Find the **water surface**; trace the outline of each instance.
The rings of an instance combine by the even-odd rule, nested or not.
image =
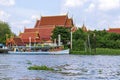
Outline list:
[[[36,80],[120,80],[120,56],[104,56],[98,55],[94,56],[90,56],[72,55],[11,55],[1,54],[0,57],[0,80]],[[56,69],[56,71],[52,71],[36,70],[29,70],[26,68],[33,65],[45,65],[52,68]]]

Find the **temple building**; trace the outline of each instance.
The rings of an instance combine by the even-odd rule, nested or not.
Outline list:
[[[81,28],[84,32],[87,32],[88,31],[85,25],[83,24]]]
[[[14,38],[10,40],[11,39],[7,39],[6,41],[6,45],[18,45],[17,42],[18,41],[20,41],[18,42],[22,44],[20,45],[25,45],[30,43],[28,42],[35,43],[53,43],[53,41],[51,39],[52,31],[53,31],[55,27],[60,26],[64,26],[62,27],[70,28],[73,32],[77,29],[76,28],[75,26],[74,28],[73,19],[68,17],[68,15],[59,15],[57,16],[40,16],[42,17],[38,20],[37,20],[35,25],[34,28],[25,28],[23,33],[20,33],[18,37],[19,39],[19,40],[18,39],[16,40],[14,40]]]
[[[108,28],[110,29],[106,31],[110,33],[115,33],[120,34],[120,28]]]

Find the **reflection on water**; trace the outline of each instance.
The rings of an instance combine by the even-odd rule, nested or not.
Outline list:
[[[9,54],[5,55],[1,54],[0,57],[0,80],[120,80],[120,56],[98,56],[100,55],[94,56],[88,56],[70,55],[7,55]],[[38,70],[40,71],[34,70],[29,70],[26,68],[32,65],[46,65],[50,67],[52,67],[57,71],[50,71]]]

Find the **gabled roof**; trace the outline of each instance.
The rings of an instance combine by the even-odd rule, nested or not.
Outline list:
[[[21,38],[16,38],[18,37],[12,39],[14,40],[14,41],[17,46],[25,46],[25,45]]]
[[[72,18],[71,19],[67,19],[66,23],[65,24],[66,27],[70,27],[74,26]]]
[[[25,39],[30,39],[28,38],[35,39],[40,36],[39,35],[39,34],[35,32],[25,32],[27,33],[22,33],[20,37],[20,38]]]
[[[43,16],[42,15],[41,20],[37,20],[35,26],[35,28],[38,28],[42,26],[47,26],[52,25],[59,26],[72,27],[73,25],[73,21],[71,17],[69,20],[68,15],[60,15],[58,16]]]
[[[34,32],[39,32],[39,28],[28,28],[24,30],[24,33],[32,32],[36,33]]]
[[[59,16],[49,16],[41,17],[41,19],[40,26],[47,25],[63,25],[64,26],[66,21],[68,18],[68,16],[66,15],[63,15]]]
[[[39,25],[40,27],[40,20],[37,20],[35,26],[36,29]]]
[[[54,31],[55,26],[51,25],[52,26],[48,25],[50,26],[41,26],[38,28],[31,28],[25,29],[24,33],[21,33],[20,35],[20,39],[21,37],[24,42],[29,42],[29,38],[31,37],[31,41],[34,42],[34,39],[37,37],[39,37],[39,41],[38,39],[37,42],[40,41],[38,42],[45,40],[45,41],[50,40],[53,29]]]
[[[110,29],[106,32],[116,33],[119,33],[120,35],[120,28],[108,28]]]

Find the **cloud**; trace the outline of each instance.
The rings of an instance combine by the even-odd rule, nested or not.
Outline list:
[[[30,24],[32,22],[29,20],[24,20],[20,23],[25,24]]]
[[[39,19],[41,17],[37,15],[32,15],[31,19],[35,20],[33,19]]]
[[[87,9],[84,11],[91,12],[96,8],[94,7],[97,6],[93,3],[91,3]]]
[[[117,9],[115,8],[120,8],[120,0],[99,0],[99,4],[98,7],[99,9],[104,11],[108,10]]]
[[[10,6],[15,5],[15,0],[0,0],[0,5],[6,6]]]
[[[10,16],[11,15],[1,10],[0,11],[0,20],[3,21],[7,21]]]
[[[81,6],[88,0],[65,0],[64,6],[69,7],[76,7]]]
[[[120,14],[114,22],[113,21],[114,25],[113,27],[120,27]]]

